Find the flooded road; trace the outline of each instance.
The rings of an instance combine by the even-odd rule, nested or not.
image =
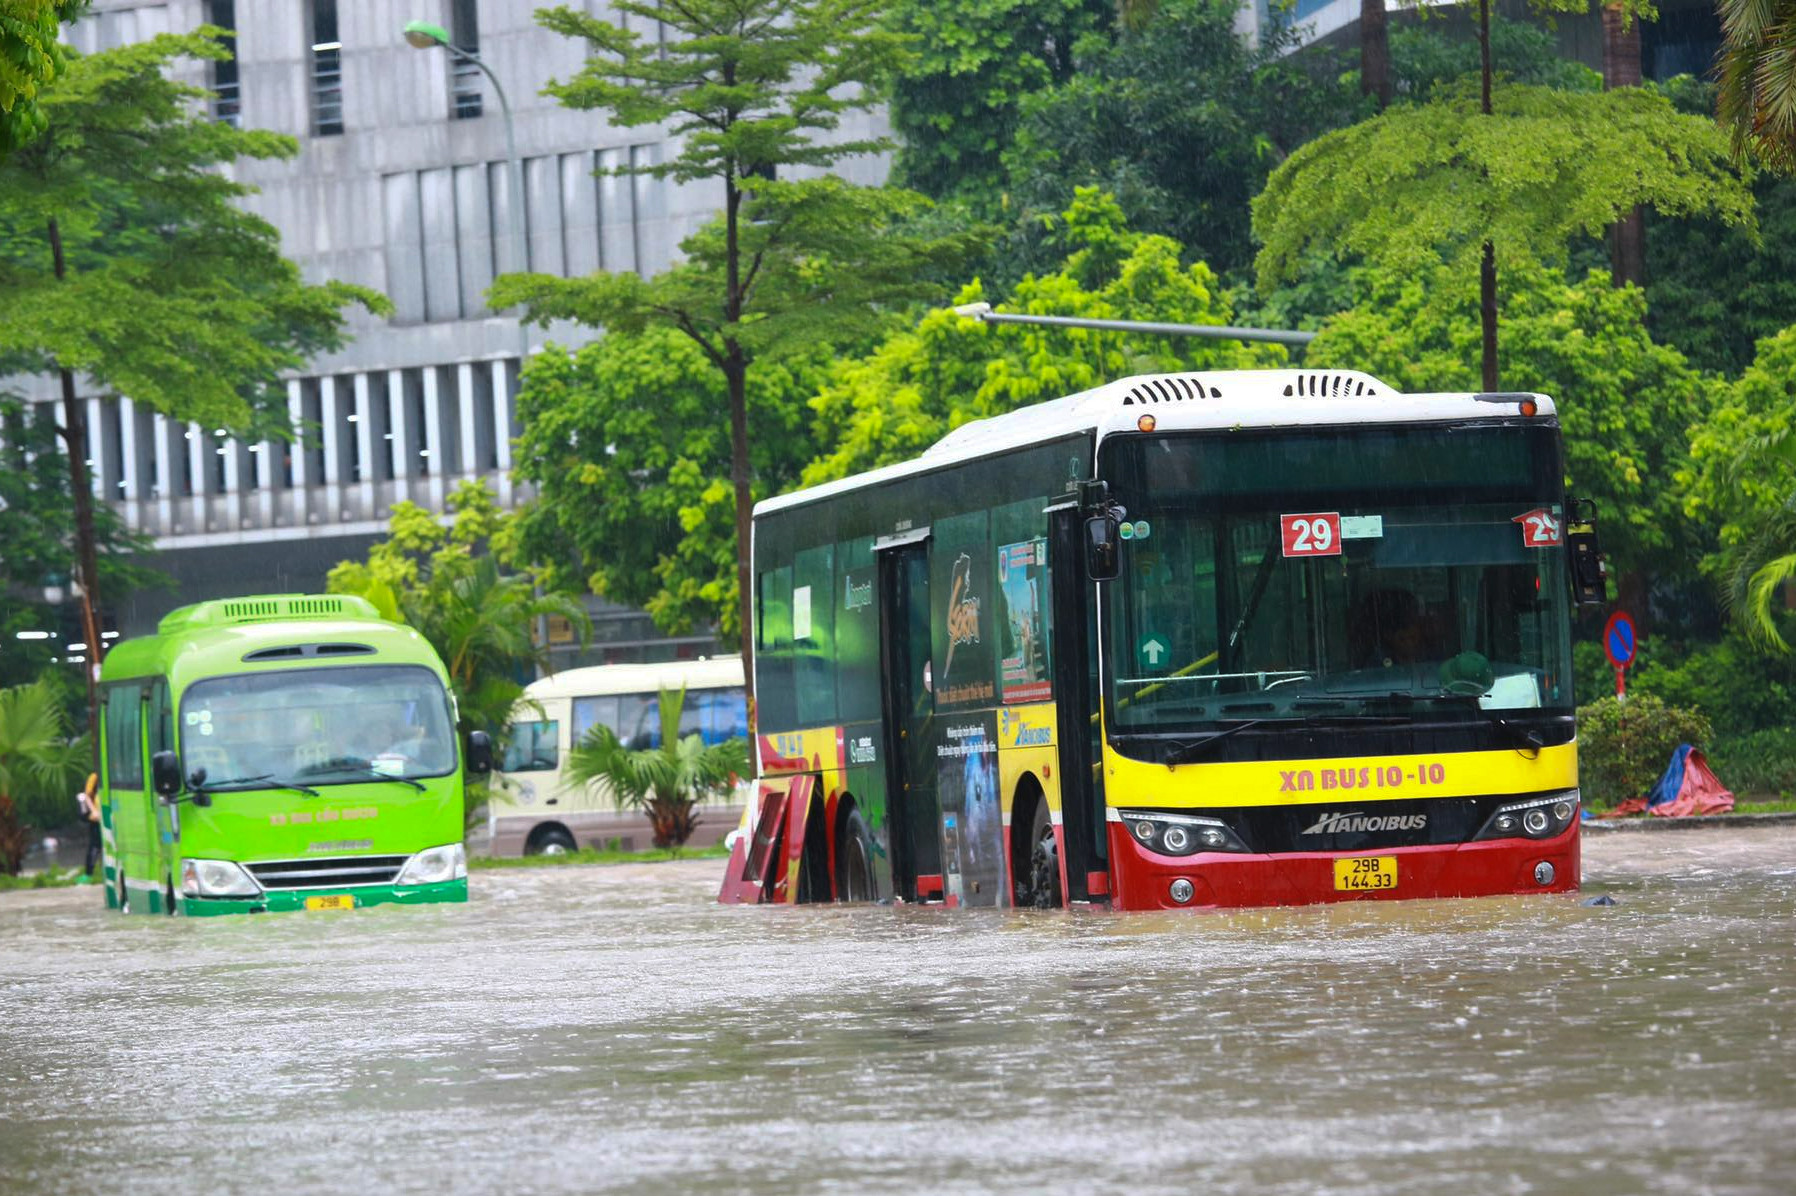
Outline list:
[[[196,921],[107,916],[92,889],[0,894],[0,1190],[10,1194],[149,1190],[304,1192],[1072,1191],[1301,1193],[1790,1192],[1796,1183],[1796,826],[1783,828],[1585,836],[1585,895],[1613,894],[1609,909],[1559,897],[1399,903],[1197,915],[1013,914],[882,908],[740,908],[712,904],[722,862],[477,872],[471,904]]]

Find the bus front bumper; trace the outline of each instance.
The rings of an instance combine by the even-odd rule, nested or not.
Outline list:
[[[467,901],[468,885],[465,877],[438,883],[400,886],[387,885],[359,886],[336,889],[268,890],[254,898],[204,898],[181,895],[177,897],[179,912],[191,916],[210,916],[227,914],[316,910],[345,910],[385,904],[422,904]]]
[[[1374,849],[1353,853],[1316,853],[1246,854],[1214,852],[1174,858],[1149,851],[1134,841],[1120,823],[1109,823],[1114,909],[1143,910],[1291,905],[1354,900],[1484,896],[1577,891],[1580,884],[1580,827],[1576,823],[1555,838],[1540,840],[1510,838],[1469,843]],[[1338,862],[1369,857],[1381,859],[1384,871],[1394,869],[1395,884],[1379,889],[1342,888]],[[1175,898],[1175,881],[1188,882],[1190,896],[1181,902]]]

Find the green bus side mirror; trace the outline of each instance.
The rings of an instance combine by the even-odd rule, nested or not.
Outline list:
[[[1096,581],[1112,580],[1120,573],[1119,546],[1119,521],[1113,514],[1103,513],[1088,517],[1085,524],[1086,534],[1086,568],[1089,579]]]
[[[476,730],[471,732],[468,737],[466,761],[466,771],[472,775],[486,775],[492,771],[494,762],[492,744],[489,736],[485,731]]]
[[[182,786],[178,756],[173,751],[161,751],[153,754],[151,758],[152,783],[155,793],[166,799],[172,799],[181,792]]]

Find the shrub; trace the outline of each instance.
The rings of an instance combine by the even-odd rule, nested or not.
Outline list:
[[[1718,643],[1685,645],[1656,636],[1642,641],[1638,663],[1628,678],[1629,695],[1651,693],[1669,705],[1696,709],[1731,735],[1788,726],[1796,706],[1796,657],[1779,656],[1756,648],[1732,632]]]
[[[1709,755],[1711,765],[1724,785],[1739,795],[1751,793],[1775,793],[1786,796],[1796,792],[1796,727],[1781,727],[1717,738]]]
[[[1683,742],[1705,748],[1712,734],[1709,722],[1700,712],[1668,705],[1651,694],[1631,694],[1625,703],[1611,696],[1578,708],[1580,784],[1585,803],[1592,806],[1608,806],[1646,793],[1663,772],[1673,751]]]

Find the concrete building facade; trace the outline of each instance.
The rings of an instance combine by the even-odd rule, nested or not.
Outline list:
[[[573,277],[601,269],[654,274],[674,261],[680,244],[721,206],[722,187],[610,172],[664,162],[676,150],[665,130],[613,128],[601,114],[571,110],[541,93],[548,81],[577,75],[587,48],[535,24],[539,0],[98,0],[68,36],[78,51],[91,52],[210,24],[236,30],[234,60],[195,68],[191,80],[216,89],[215,118],[298,138],[301,152],[291,161],[241,162],[233,173],[259,190],[246,204],[280,230],[283,249],[312,283],[337,278],[383,291],[396,308],[390,319],[353,314],[348,345],[285,381],[294,439],[243,443],[222,429],[177,423],[115,394],[85,393],[94,491],[116,505],[128,525],[151,536],[177,590],[145,592],[112,612],[125,635],[142,632],[177,603],[247,592],[317,588],[334,562],[359,555],[384,532],[392,503],[405,498],[441,512],[445,495],[466,478],[484,479],[508,508],[528,496],[510,476],[520,362],[547,342],[575,346],[593,334],[575,326],[525,330],[514,314],[488,310],[483,295],[495,275],[521,269]],[[641,614],[596,601],[600,658],[637,659],[708,650],[709,635],[665,642]],[[521,189],[508,162],[506,121],[486,77],[440,48],[414,49],[400,32],[414,18],[440,25],[489,65],[511,103]],[[5,387],[52,405],[60,397],[51,379],[11,379]],[[862,183],[882,181],[886,163],[872,159],[842,163],[837,172]],[[846,117],[843,137],[882,133],[883,116]],[[588,12],[620,19],[610,3],[587,0]],[[665,30],[642,28],[644,39],[665,40]]]

